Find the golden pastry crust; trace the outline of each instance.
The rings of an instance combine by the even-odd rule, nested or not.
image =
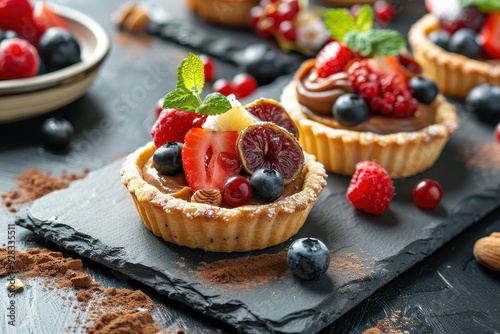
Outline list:
[[[408,35],[409,42],[413,50],[414,56],[417,61],[422,67],[425,75],[435,80],[442,92],[460,99],[465,99],[469,91],[476,86],[483,83],[489,83],[493,85],[500,85],[500,63],[494,64],[483,61],[471,59],[461,55],[448,52],[431,42],[427,36],[433,31],[439,29],[439,23],[437,18],[431,14],[427,14],[417,21],[410,29]]]
[[[249,25],[249,13],[251,8],[259,4],[260,0],[185,0],[187,7],[192,11],[202,18],[210,22],[223,25],[239,27],[244,27]]]
[[[367,160],[375,161],[388,171],[392,178],[398,178],[411,176],[421,172],[432,166],[439,156],[448,139],[458,129],[458,120],[455,107],[440,94],[430,107],[435,113],[435,123],[418,131],[380,135],[370,132],[354,131],[342,129],[335,129],[309,119],[302,111],[302,107],[297,98],[295,82],[291,81],[283,91],[280,102],[287,111],[299,129],[299,140],[304,150],[315,155],[328,171],[338,174],[350,175],[354,174],[356,162]]]
[[[322,164],[317,161],[314,156],[305,153],[305,165],[301,176],[304,180],[301,190],[293,195],[279,199],[272,203],[260,205],[247,205],[236,208],[224,208],[202,203],[192,203],[163,193],[154,186],[146,182],[142,175],[143,168],[155,151],[155,145],[151,142],[130,155],[123,164],[121,171],[121,180],[129,192],[140,216],[145,225],[151,232],[169,242],[192,248],[200,248],[208,251],[225,252],[238,252],[262,249],[282,243],[294,235],[304,223],[309,213],[326,183],[326,173]]]

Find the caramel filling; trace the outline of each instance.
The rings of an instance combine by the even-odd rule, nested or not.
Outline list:
[[[386,134],[417,131],[434,123],[434,113],[430,107],[423,104],[419,104],[419,108],[413,117],[399,118],[376,115],[369,115],[367,120],[355,126],[345,126],[336,121],[332,116],[332,107],[337,98],[346,93],[352,93],[354,90],[348,79],[347,73],[343,72],[337,73],[326,78],[319,78],[315,73],[314,68],[315,60],[311,59],[303,63],[296,73],[294,79],[296,86],[297,97],[302,107],[302,110],[307,117],[317,122],[333,128],[350,130],[354,131],[371,132],[379,134]]]
[[[173,176],[163,175],[159,174],[152,163],[152,158],[150,158],[143,168],[142,173],[143,179],[148,183],[154,186],[163,193],[190,202],[194,191],[189,186],[183,173]],[[304,171],[294,180],[285,186],[283,193],[280,198],[287,197],[292,195],[301,191],[303,186],[305,175]],[[252,196],[246,205],[261,205],[266,203]],[[223,203],[221,206],[231,208]]]

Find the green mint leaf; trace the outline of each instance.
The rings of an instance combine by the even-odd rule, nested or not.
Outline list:
[[[345,34],[344,43],[351,49],[359,52],[362,56],[369,57],[389,55],[393,55],[397,54],[406,46],[405,41],[401,35],[397,31],[391,30],[368,30],[370,31],[356,32],[349,31]]]
[[[494,11],[499,11],[500,9],[500,1],[496,0],[460,0],[460,4],[464,7],[469,6],[473,6],[477,8],[479,10],[484,13],[488,13]]]
[[[183,87],[178,87],[170,92],[164,97],[163,104],[163,108],[172,108],[184,111],[195,112],[198,107],[202,104],[198,96],[194,94],[189,90]]]
[[[196,113],[212,115],[216,115],[225,113],[232,108],[231,104],[227,98],[222,94],[216,92],[206,96],[202,104],[196,109]]]
[[[344,9],[339,8],[335,9],[328,9],[325,13],[324,23],[333,38],[339,41],[343,41],[345,34],[350,31],[360,32],[372,29],[373,25],[373,9],[368,5],[362,6],[358,15],[355,20],[349,12]]]
[[[183,87],[199,94],[201,93],[205,82],[204,75],[204,69],[202,61],[200,57],[192,53],[189,53],[186,59],[182,61],[181,65],[177,68],[177,75],[178,79],[177,88]]]
[[[367,5],[363,5],[360,9],[357,16],[355,20],[356,22],[357,30],[355,31],[364,31],[371,30],[373,27],[374,14],[371,6]]]

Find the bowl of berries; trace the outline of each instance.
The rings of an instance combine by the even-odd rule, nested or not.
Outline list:
[[[94,80],[102,63],[110,50],[110,40],[106,32],[96,21],[84,14],[73,9],[43,2],[37,2],[32,6],[28,0],[8,0],[0,9],[0,122],[9,122],[27,118],[51,111],[69,104],[83,95]]]

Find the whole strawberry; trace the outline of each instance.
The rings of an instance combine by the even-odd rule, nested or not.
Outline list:
[[[392,181],[386,170],[376,163],[371,161],[363,161],[356,164],[356,169],[348,188],[346,196],[350,203],[356,208],[372,214],[381,214],[386,211],[389,207],[394,193],[394,189]]]
[[[151,135],[156,147],[160,147],[166,142],[184,142],[184,137],[189,130],[194,127],[201,127],[207,118],[207,115],[181,111],[176,109],[163,109],[152,129]]]

